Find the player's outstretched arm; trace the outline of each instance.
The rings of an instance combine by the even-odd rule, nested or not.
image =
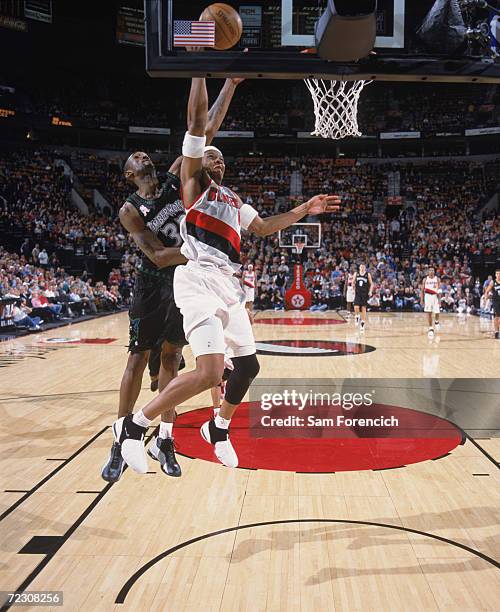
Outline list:
[[[184,140],[182,153],[183,157],[181,165],[181,179],[184,205],[188,206],[202,194],[202,162],[206,140],[205,134],[208,121],[208,97],[205,79],[201,78],[193,78],[188,104],[187,117],[187,130]]]
[[[144,224],[144,222],[135,209],[131,204],[125,203],[119,211],[119,215],[120,221],[125,229],[129,232],[138,248],[147,256],[150,261],[160,268],[186,263],[187,259],[180,253],[180,248],[174,247],[165,247],[160,241]]]
[[[206,144],[208,145],[212,142],[224,120],[235,92],[238,84],[244,80],[240,78],[227,78],[216,100],[208,112],[208,120],[206,128]]]
[[[316,215],[338,211],[340,207],[340,197],[336,195],[319,194],[288,212],[265,218],[261,218],[258,214],[253,220],[247,229],[260,236],[266,236],[272,234],[288,227],[299,221],[307,215]]]
[[[238,84],[244,80],[240,78],[227,78],[216,100],[208,112],[208,119],[205,132],[206,140],[206,146],[212,142],[224,120]],[[182,161],[182,156],[179,156],[173,163],[169,169],[169,172],[178,176],[180,172]]]

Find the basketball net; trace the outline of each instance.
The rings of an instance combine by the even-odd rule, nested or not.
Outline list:
[[[295,242],[294,245],[295,252],[299,255],[301,255],[305,246],[305,242]]]
[[[359,97],[365,85],[372,81],[341,81],[317,79],[312,78],[303,80],[310,91],[314,103],[315,121],[315,129],[311,134],[325,138],[340,139],[351,136],[360,136],[361,133],[358,128],[357,113]]]

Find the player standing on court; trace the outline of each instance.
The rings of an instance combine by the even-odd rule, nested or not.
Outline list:
[[[359,264],[359,272],[355,272],[353,282],[355,290],[354,304],[355,318],[355,326],[360,325],[360,331],[364,332],[366,323],[367,313],[367,306],[368,300],[371,294],[373,283],[371,275],[367,270],[365,264]]]
[[[243,274],[243,284],[245,293],[246,301],[246,307],[248,311],[251,318],[253,317],[253,305],[255,298],[255,293],[256,279],[253,264],[248,264],[247,268]]]
[[[440,325],[439,320],[440,307],[439,300],[439,292],[440,280],[435,274],[434,268],[430,267],[426,276],[422,284],[422,293],[421,295],[424,306],[424,312],[428,313],[428,323],[429,327],[428,334],[431,338],[434,334],[433,317],[434,314],[434,322],[436,330],[439,330]]]
[[[224,368],[224,352],[231,360],[234,368],[227,382],[225,396],[219,415],[204,424],[201,429],[202,437],[214,446],[216,457],[226,466],[237,467],[238,459],[229,439],[229,427],[233,414],[259,370],[252,328],[245,306],[245,295],[240,283],[234,275],[242,267],[239,260],[241,228],[245,228],[260,236],[267,236],[291,225],[308,215],[316,215],[338,209],[339,200],[337,196],[318,195],[288,212],[263,219],[251,205],[244,204],[234,192],[221,184],[225,169],[222,152],[213,146],[206,147],[206,130],[208,103],[205,79],[193,77],[188,105],[188,131],[184,138],[181,172],[183,199],[187,212],[181,227],[184,243],[181,251],[188,260],[188,265],[176,268],[174,283],[175,300],[184,317],[184,330],[196,360],[196,369],[172,380],[163,391],[138,413],[118,420],[113,424],[114,437],[121,445],[122,457],[138,473],[147,472],[147,461],[143,442],[146,430],[154,418],[203,391],[220,383]]]
[[[173,297],[173,279],[176,265],[186,262],[186,258],[180,254],[180,223],[185,214],[180,194],[180,181],[179,176],[182,157],[177,158],[168,171],[166,182],[160,187],[154,164],[145,152],[136,152],[129,157],[124,167],[124,177],[137,187],[137,191],[127,198],[119,213],[120,221],[143,253],[141,266],[137,272],[134,299],[130,309],[129,354],[127,365],[121,381],[118,418],[131,414],[139,395],[144,371],[150,355],[161,350],[158,387],[162,390],[177,373],[182,354],[182,348],[186,343],[182,327],[182,317]],[[172,433],[175,408],[162,416],[158,438],[153,440],[149,450],[149,455],[160,461],[162,470],[170,476],[181,476],[181,470],[176,460]],[[217,99],[208,114],[206,129],[207,142],[211,142],[223,121],[237,86],[244,79],[227,79]],[[109,459],[102,470],[102,478],[109,482],[116,482],[120,478],[124,465],[119,444],[115,441],[112,446]]]
[[[350,317],[352,316],[351,312],[352,312],[355,295],[355,285],[354,281],[355,277],[355,270],[354,265],[347,274],[345,285],[345,291],[346,307]]]
[[[495,339],[500,339],[500,269],[495,270],[495,277],[487,286],[484,293],[484,300],[488,299],[490,293],[492,293],[492,302],[494,319]]]

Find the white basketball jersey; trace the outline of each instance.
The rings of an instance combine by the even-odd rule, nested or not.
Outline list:
[[[424,292],[428,294],[438,295],[439,281],[437,275],[432,278],[431,278],[427,276],[425,279],[424,286]]]
[[[225,274],[233,274],[240,269],[240,253],[241,227],[247,228],[258,212],[247,204],[241,206],[240,201],[230,189],[211,181],[210,185],[192,205],[187,209],[185,217],[181,223],[180,230],[184,243],[180,251],[189,261],[194,261],[203,266],[215,267]]]
[[[350,273],[348,274],[347,285],[349,287],[354,287],[354,273]]]
[[[253,288],[255,287],[255,273],[252,271],[246,270],[244,273],[243,277],[244,285],[248,287]]]

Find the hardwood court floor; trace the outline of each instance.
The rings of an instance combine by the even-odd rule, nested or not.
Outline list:
[[[99,476],[111,443],[110,424],[114,420],[119,382],[126,359],[127,316],[120,314],[0,344],[0,440],[1,456],[0,589],[63,590],[65,610],[274,610],[498,610],[500,587],[498,567],[500,475],[495,462],[500,454],[498,438],[468,441],[444,458],[392,470],[307,474],[261,470],[229,470],[217,464],[180,456],[183,478],[169,480],[151,460],[149,473],[141,477],[127,470],[118,484],[108,486]],[[372,345],[376,350],[368,353],[317,357],[261,355],[261,377],[496,377],[499,371],[500,343],[491,339],[491,322],[445,315],[438,338],[429,342],[422,315],[372,315],[362,338],[351,323],[319,325],[270,325],[258,322],[260,317],[291,317],[282,313],[259,314],[255,328],[257,340],[320,340]],[[209,405],[208,392],[181,406],[179,412]],[[152,397],[145,376],[139,406]],[[333,313],[320,313],[318,319],[340,318]],[[64,339],[84,340],[88,343],[64,343]],[[187,368],[194,363],[187,349]],[[93,344],[97,340],[114,339],[108,343]]]

